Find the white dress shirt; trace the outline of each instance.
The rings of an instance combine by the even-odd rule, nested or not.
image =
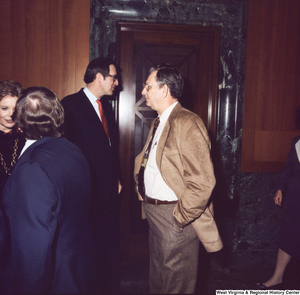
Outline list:
[[[100,120],[102,121],[100,115],[99,108],[99,104],[98,106],[97,100],[100,98],[98,98],[91,92],[90,91],[87,87],[86,85],[85,88],[83,90],[86,95],[94,108]]]
[[[20,158],[22,154],[26,151],[26,149],[34,143],[37,141],[35,140],[26,140],[25,145],[24,145],[22,150],[19,156],[19,158]]]
[[[165,183],[159,170],[156,163],[156,157],[157,145],[170,114],[178,102],[176,101],[161,114],[160,119],[160,123],[155,134],[152,145],[147,164],[144,175],[145,189],[146,196],[151,198],[160,200],[165,201],[174,201],[178,200],[173,190]]]

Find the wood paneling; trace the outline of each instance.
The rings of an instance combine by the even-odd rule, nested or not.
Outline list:
[[[7,79],[15,80],[21,83],[24,87],[35,86],[44,86],[49,88],[57,94],[60,99],[67,95],[79,90],[84,85],[83,78],[84,73],[89,60],[89,37],[90,15],[90,0],[0,0],[1,31],[0,40],[1,41],[0,52],[1,67],[0,68],[0,80]]]
[[[267,162],[280,162],[285,163],[290,147],[290,139],[300,134],[298,132],[284,131],[256,131],[254,139],[254,153],[253,155],[254,161],[258,162],[262,161]]]
[[[294,125],[295,110],[300,104],[299,80],[300,76],[300,1],[264,0],[249,0],[248,31],[247,46],[245,92],[241,168],[242,172],[280,172],[285,162],[290,146],[290,140],[299,133]]]

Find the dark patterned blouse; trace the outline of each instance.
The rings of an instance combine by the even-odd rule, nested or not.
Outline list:
[[[0,130],[0,196],[1,194],[2,188],[6,179],[9,175],[12,168],[16,163],[24,145],[26,140],[23,135],[16,126],[9,132],[7,134]]]

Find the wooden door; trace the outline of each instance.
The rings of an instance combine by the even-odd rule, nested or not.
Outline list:
[[[219,28],[153,24],[123,23],[118,23],[118,60],[121,70],[121,79],[122,89],[120,93],[118,109],[118,115],[120,138],[120,154],[124,194],[122,199],[121,220],[121,241],[124,259],[139,260],[148,258],[148,228],[147,221],[141,219],[141,206],[134,189],[133,170],[135,157],[142,149],[147,137],[152,120],[157,116],[156,112],[146,106],[145,99],[141,94],[145,82],[152,66],[162,63],[169,63],[180,68],[184,76],[185,82],[184,93],[181,104],[199,115],[205,123],[211,135],[214,137],[216,120],[217,82],[217,72],[219,57],[218,49],[219,43]]]

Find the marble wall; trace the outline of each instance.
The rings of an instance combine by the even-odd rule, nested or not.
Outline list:
[[[218,185],[213,195],[217,220],[225,244],[230,248],[236,250],[256,250],[275,249],[277,245],[277,232],[280,216],[280,210],[274,206],[272,200],[279,174],[253,173],[240,173],[243,110],[247,27],[247,20],[248,0],[200,0],[196,1],[188,0],[91,0],[90,56],[90,60],[102,56],[116,59],[117,39],[117,22],[122,21],[177,24],[220,27],[220,58],[218,92],[217,127],[216,138],[212,139],[213,145],[213,157]]]

